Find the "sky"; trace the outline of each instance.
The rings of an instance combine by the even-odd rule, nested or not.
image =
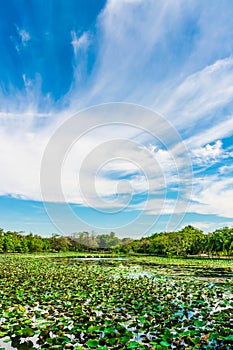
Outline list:
[[[0,1],[0,215],[0,225],[3,229],[37,233],[47,237],[55,232],[66,234],[86,230],[98,233],[114,231],[120,236],[140,237],[155,232],[179,229],[189,224],[208,232],[224,226],[233,226],[233,50],[233,4],[231,0],[155,0],[68,0],[18,0]]]

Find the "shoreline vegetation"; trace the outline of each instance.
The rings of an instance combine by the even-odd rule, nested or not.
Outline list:
[[[64,236],[54,234],[50,237],[43,237],[39,235],[27,234],[15,231],[5,231],[0,228],[0,253],[65,253],[102,254],[145,255],[165,257],[176,257],[206,259],[232,259],[233,255],[233,228],[225,227],[216,230],[206,234],[202,231],[190,225],[178,231],[174,232],[165,232],[155,233],[150,236],[144,237],[135,240],[128,237],[120,239],[113,231],[108,234],[98,234],[86,232],[79,232]]]

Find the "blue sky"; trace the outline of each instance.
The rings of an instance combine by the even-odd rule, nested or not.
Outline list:
[[[233,5],[231,0],[189,0],[114,0],[104,1],[86,0],[6,1],[1,0],[0,30],[0,228],[50,235],[54,232],[68,233],[83,230],[93,230],[97,232],[114,231],[123,236],[137,236],[168,229],[168,222],[174,221],[174,229],[190,224],[207,231],[224,226],[231,226],[233,222],[233,145]],[[49,171],[53,159],[48,167],[48,178],[49,196],[44,197],[40,176],[43,156],[46,151],[46,146],[58,130],[64,130],[64,126],[76,113],[80,124],[78,128],[88,132],[74,143],[70,143],[61,167],[61,184],[64,194],[64,200],[60,199],[53,186]],[[163,137],[148,121],[150,110],[160,115],[168,129]],[[191,162],[189,178],[184,181],[177,172],[187,171],[187,161],[177,156],[175,146],[185,147],[186,157]],[[114,114],[118,118],[116,105],[105,105],[114,102],[131,104],[119,109],[121,124],[114,124]],[[134,123],[135,103],[141,116],[131,128],[127,123]],[[96,119],[100,125],[93,130],[88,130],[88,122]],[[169,128],[173,137],[177,131],[176,145],[171,143]],[[53,152],[55,159],[60,151],[60,143]],[[74,222],[66,214],[67,207],[71,210]],[[101,114],[98,109],[98,104],[104,104]],[[80,117],[79,112],[91,108]],[[138,129],[138,120],[145,131]],[[179,208],[175,202],[180,194]]]

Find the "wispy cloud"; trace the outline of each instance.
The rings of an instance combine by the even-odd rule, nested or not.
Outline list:
[[[18,30],[19,35],[21,39],[22,44],[25,45],[26,45],[28,41],[30,41],[31,38],[29,32],[28,33],[25,29],[21,29],[17,28]]]
[[[189,76],[179,85],[174,89],[170,97],[163,106],[160,106],[160,110],[166,115],[172,117],[173,121],[181,130],[186,128],[186,124],[185,122],[187,119],[190,127],[196,126],[196,123],[203,119],[205,115],[205,124],[210,123],[216,119],[216,111],[230,103],[233,97],[233,87],[231,83],[233,76],[233,57],[228,57],[224,59],[216,61],[215,63]]]
[[[188,148],[194,148],[202,146],[208,144],[206,143],[214,142],[219,139],[225,138],[231,136],[233,131],[233,114],[231,115],[225,115],[222,117],[226,120],[222,121],[217,120],[216,125],[214,124],[216,123],[210,124],[210,126],[204,129],[194,128],[194,133],[184,140]]]
[[[79,49],[87,49],[89,42],[89,37],[87,32],[83,33],[80,37],[78,37],[75,31],[71,31],[71,35],[72,39],[71,43],[73,47],[75,57],[77,57],[77,55],[79,51]]]

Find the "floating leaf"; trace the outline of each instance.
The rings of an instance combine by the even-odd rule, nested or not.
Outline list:
[[[134,349],[138,348],[138,344],[139,346],[138,342],[133,341],[131,342],[127,345],[127,349]]]
[[[98,346],[99,342],[98,340],[94,339],[89,339],[87,342],[87,346],[93,348],[93,347],[96,348]]]
[[[165,341],[161,341],[160,344],[160,345],[165,347],[169,347],[171,345],[169,343]]]

